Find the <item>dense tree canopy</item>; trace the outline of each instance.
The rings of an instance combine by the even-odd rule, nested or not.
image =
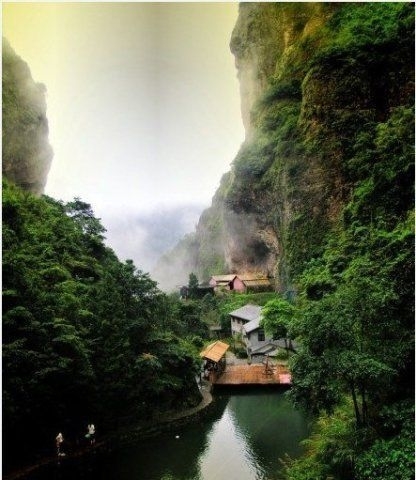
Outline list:
[[[201,331],[198,321],[185,312],[178,301],[163,294],[149,276],[137,269],[131,261],[121,262],[104,243],[104,229],[88,204],[77,199],[67,204],[46,197],[39,199],[4,181],[3,186],[3,430],[6,439],[4,460],[9,463],[19,451],[19,461],[23,461],[22,452],[33,453],[44,448],[49,452],[57,431],[63,431],[68,439],[73,439],[85,429],[86,422],[94,420],[102,432],[132,418],[138,421],[162,409],[180,407],[199,398],[194,378],[198,363],[195,347],[190,340]]]

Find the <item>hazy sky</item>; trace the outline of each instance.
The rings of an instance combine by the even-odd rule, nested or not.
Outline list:
[[[35,81],[45,83],[47,90],[47,114],[50,131],[49,138],[54,154],[45,194],[68,201],[77,195],[89,203],[108,230],[107,239],[121,257],[135,258],[134,226],[129,220],[151,212],[180,206],[197,205],[195,212],[209,205],[223,173],[227,171],[244,138],[240,109],[239,89],[233,57],[229,50],[229,39],[238,14],[238,3],[2,3],[3,34],[19,56],[28,63]],[[119,228],[123,228],[129,241],[125,242]],[[189,218],[183,220],[189,230]],[[142,232],[141,241],[145,241],[146,232]]]

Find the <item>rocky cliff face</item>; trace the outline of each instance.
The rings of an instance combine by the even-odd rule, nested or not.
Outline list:
[[[256,103],[268,87],[270,78],[277,78],[282,77],[293,54],[297,52],[296,45],[304,38],[311,34],[323,24],[334,8],[315,3],[297,4],[280,3],[265,5],[261,5],[253,3],[242,3],[240,7],[240,12],[238,20],[233,32],[230,44],[231,50],[235,57],[235,62],[240,82],[242,116],[247,138],[254,133],[255,125],[253,124],[251,112]]]
[[[30,71],[26,63],[11,49],[7,40],[3,39],[2,76],[2,174],[10,181],[35,194],[43,194],[53,153],[48,141],[48,124],[46,116],[45,87],[33,81]]]
[[[293,288],[293,283],[307,261],[321,254],[326,234],[339,227],[343,208],[349,199],[358,174],[352,160],[364,138],[370,138],[381,124],[397,114],[397,110],[413,103],[414,60],[413,55],[413,4],[307,3],[242,3],[230,43],[240,80],[242,114],[246,131],[246,139],[234,160],[231,172],[225,175],[209,209],[203,213],[194,235],[180,244],[167,258],[185,257],[188,269],[196,271],[201,281],[213,273],[260,271],[276,278],[277,288],[284,290]]]

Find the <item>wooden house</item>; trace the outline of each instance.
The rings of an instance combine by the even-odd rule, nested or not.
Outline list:
[[[180,289],[179,293],[180,295],[180,299],[187,299],[189,296],[189,290],[188,286],[181,286]]]
[[[195,298],[199,299],[203,298],[206,294],[214,295],[214,288],[209,285],[205,284],[199,284],[198,286],[192,289],[187,286],[181,286],[179,292],[181,300],[182,299]]]
[[[259,273],[248,273],[244,274],[238,274],[216,275],[212,276],[208,284],[216,291],[221,290],[226,290],[240,292],[256,292],[273,290],[273,286],[270,280],[266,275]]]
[[[228,274],[226,275],[218,275],[212,276],[209,282],[209,284],[213,289],[214,287],[214,291],[221,290],[233,290],[234,288],[233,282],[237,275],[233,274]]]
[[[241,292],[256,291],[269,291],[273,289],[273,287],[268,277],[262,274],[258,273],[249,273],[245,274],[237,274],[233,281],[233,285],[231,289],[237,291]]]
[[[200,354],[204,361],[203,369],[204,373],[204,377],[208,379],[213,383],[222,373],[225,369],[226,365],[226,352],[230,347],[227,343],[217,340],[206,347]]]

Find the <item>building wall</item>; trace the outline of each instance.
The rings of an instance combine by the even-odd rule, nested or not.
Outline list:
[[[233,289],[236,291],[243,292],[247,289],[246,288],[243,282],[237,277],[236,277],[233,282]]]
[[[243,337],[244,341],[246,344],[247,350],[250,350],[250,352],[273,341],[273,337],[265,335],[265,340],[263,341],[259,341],[258,338],[258,334],[260,329],[256,329],[247,334],[246,333]]]
[[[242,334],[242,328],[244,324],[248,323],[248,322],[243,320],[236,317],[231,317],[231,329],[232,335]]]

